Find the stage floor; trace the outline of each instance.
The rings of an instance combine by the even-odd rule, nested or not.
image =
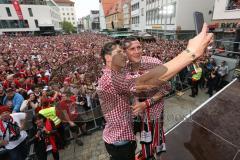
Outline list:
[[[193,111],[193,113],[188,115],[186,119],[181,122],[176,126],[167,132],[166,140],[167,148],[167,155],[166,153],[167,160],[240,160],[240,103],[240,82],[237,80],[235,80],[203,104]]]

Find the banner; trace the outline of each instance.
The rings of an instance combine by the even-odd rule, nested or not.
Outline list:
[[[23,20],[23,15],[20,7],[19,2],[18,0],[12,0],[12,3],[18,16],[19,20]]]

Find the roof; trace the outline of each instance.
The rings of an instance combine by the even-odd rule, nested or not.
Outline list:
[[[54,3],[59,3],[70,4],[74,4],[74,2],[69,0],[53,0],[56,2]]]
[[[113,5],[107,14],[108,15],[104,15],[106,16],[121,12],[123,12],[123,5],[129,0],[117,0]]]
[[[101,1],[104,12],[104,14],[106,17],[113,6],[118,0],[103,0]]]

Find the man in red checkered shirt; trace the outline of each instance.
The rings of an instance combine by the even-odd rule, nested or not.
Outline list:
[[[126,56],[119,44],[112,42],[106,44],[103,48],[101,54],[105,62],[106,68],[102,71],[104,72],[102,76],[99,80],[97,91],[99,96],[100,101],[102,110],[106,121],[106,125],[103,134],[103,138],[105,142],[106,148],[111,157],[109,158],[112,160],[134,160],[134,154],[136,146],[135,137],[133,132],[132,119],[132,111],[130,107],[129,98],[131,89],[137,93],[151,89],[155,87],[158,87],[175,75],[188,65],[194,60],[201,56],[204,52],[209,43],[212,41],[213,35],[207,32],[207,25],[204,25],[202,32],[197,36],[193,39],[190,40],[187,49],[180,53],[177,57],[163,65],[160,65],[150,70],[146,73],[137,78],[129,78],[124,74],[123,69],[126,64]],[[133,108],[133,114],[137,110]],[[149,107],[149,103],[147,106]]]
[[[159,155],[161,153],[166,151],[165,142],[165,138],[163,126],[163,117],[164,105],[163,98],[171,89],[170,85],[166,84],[157,89],[147,93],[148,94],[141,95],[137,99],[137,97],[133,98],[138,102],[134,102],[134,107],[135,111],[145,113],[140,115],[140,120],[143,121],[139,123],[139,119],[135,120],[135,126],[140,126],[135,132],[147,131],[146,126],[144,130],[143,126],[149,125],[146,122],[146,109],[147,107],[145,101],[150,101],[151,106],[149,111],[150,115],[151,122],[148,123],[152,126],[151,131],[150,131],[152,135],[151,142],[147,143],[141,140],[142,148],[142,153],[143,157],[147,159],[153,157],[153,153],[155,152]],[[146,56],[142,56],[142,47],[140,43],[137,39],[133,38],[129,38],[124,41],[123,47],[128,56],[129,62],[127,66],[127,70],[128,74],[135,77],[140,75],[146,72],[146,71],[155,67],[163,63],[159,59],[151,57]],[[138,112],[134,114],[139,114]]]

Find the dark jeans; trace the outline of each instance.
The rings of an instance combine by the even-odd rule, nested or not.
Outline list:
[[[239,50],[239,45],[240,39],[237,39],[234,41],[238,43],[234,43],[233,46],[233,50],[234,52],[238,52]]]
[[[7,150],[9,151],[10,160],[25,160],[28,154],[28,146],[26,144],[26,140],[23,141],[23,142],[18,145],[18,146],[11,150]]]
[[[110,156],[110,160],[135,160],[135,154],[136,146],[136,142],[134,141],[130,141],[130,142],[124,145],[120,146],[115,146],[112,144],[105,143],[106,149]]]
[[[199,81],[194,81],[192,80],[191,88],[192,92],[192,96],[194,96],[198,95],[198,85]]]

